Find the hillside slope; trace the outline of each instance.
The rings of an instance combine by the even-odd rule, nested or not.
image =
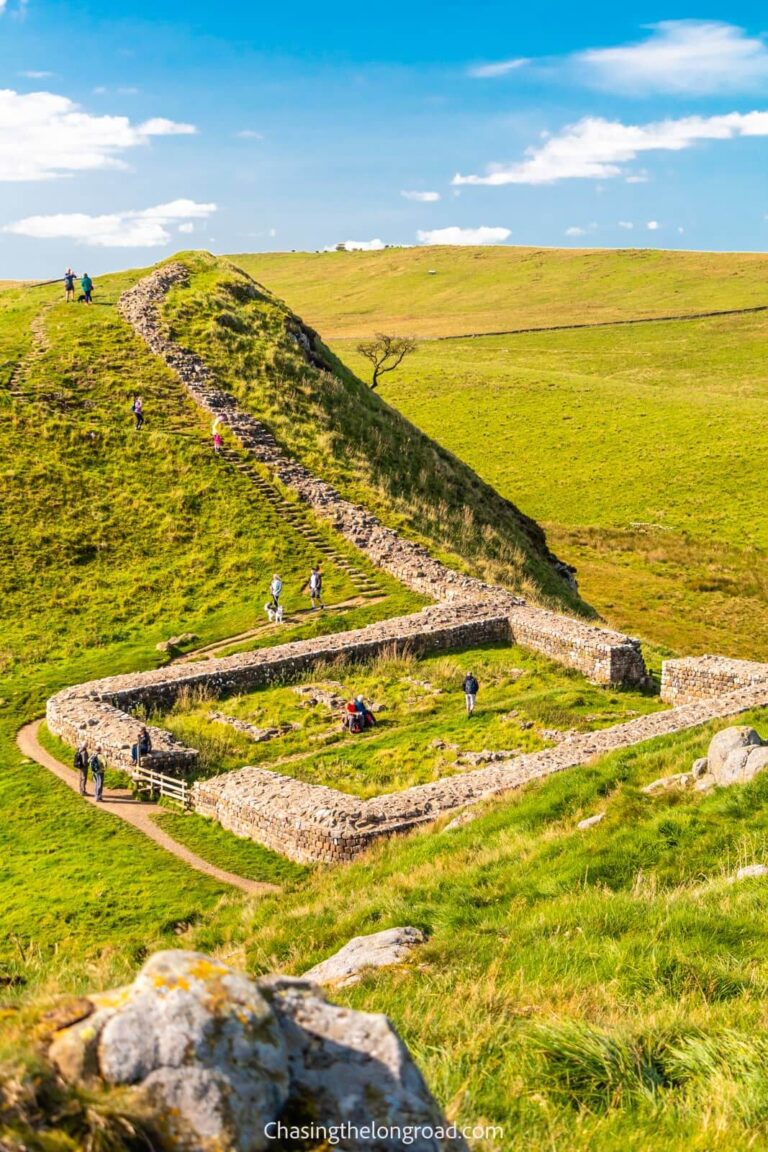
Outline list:
[[[454,567],[520,591],[533,599],[582,611],[586,608],[568,582],[563,567],[549,551],[542,528],[480,478],[467,465],[419,431],[339,362],[311,329],[262,286],[234,266],[206,254],[194,253],[177,257],[190,271],[189,281],[168,293],[164,312],[173,338],[201,356],[244,407],[264,421],[281,445],[317,475],[332,483],[347,497],[376,513],[384,523],[418,540]]]
[[[768,305],[768,256],[758,253],[730,254],[631,249],[619,251],[500,247],[432,247],[364,252],[239,254],[231,259],[281,296],[328,340],[365,337],[379,329],[426,338],[505,331],[528,327],[604,322],[630,318],[675,315]]]

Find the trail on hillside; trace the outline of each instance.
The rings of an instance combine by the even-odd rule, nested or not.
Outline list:
[[[136,801],[128,789],[105,789],[101,809],[119,818],[138,830],[165,850],[192,868],[220,882],[237,888],[249,894],[264,894],[280,891],[279,886],[264,882],[254,881],[219,868],[209,863],[175,840],[160,828],[152,817],[164,811],[158,804]],[[41,719],[21,727],[15,740],[22,754],[48,770],[72,790],[79,791],[78,775],[55,758],[40,744],[38,736]],[[95,806],[94,795],[88,795],[83,801]]]
[[[549,326],[520,328],[493,331],[473,332],[425,338],[437,342],[523,334],[529,334],[647,324],[690,321],[713,318],[759,313],[768,311],[768,304],[737,309],[682,314],[565,324]]]

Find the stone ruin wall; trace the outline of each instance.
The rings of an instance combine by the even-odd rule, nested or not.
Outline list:
[[[662,672],[661,697],[665,702],[674,705],[726,694],[740,688],[760,683],[768,678],[768,665],[747,661],[708,655],[664,661]]]
[[[717,719],[768,705],[768,678],[761,683],[721,696],[700,700],[667,711],[644,716],[606,729],[573,737],[555,747],[517,757],[406,790],[365,800],[326,786],[314,785],[264,769],[250,766],[193,784],[194,809],[239,836],[253,839],[298,862],[331,864],[350,861],[383,837],[407,833],[442,816],[601,756],[648,740],[693,728]]]

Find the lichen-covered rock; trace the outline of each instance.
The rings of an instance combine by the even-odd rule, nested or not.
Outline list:
[[[390,1021],[384,1015],[364,1013],[326,1003],[310,982],[279,977],[259,984],[271,1001],[285,1035],[289,1056],[292,1090],[299,1099],[311,1101],[314,1114],[320,1116],[324,1124],[402,1130],[407,1127],[414,1135],[408,1147],[415,1152],[466,1152],[466,1142],[458,1135],[437,1136],[433,1130],[448,1127],[412,1058]],[[402,1152],[402,1139],[383,1134],[363,1139],[350,1138],[344,1145],[347,1152]]]
[[[768,874],[768,866],[761,864],[751,864],[738,869],[733,879],[737,881],[745,879],[762,877]]]
[[[684,790],[690,786],[694,778],[692,773],[680,773],[666,777],[658,778],[642,788],[641,790],[644,794],[651,795],[655,795],[670,791],[679,790]]]
[[[167,951],[152,956],[130,986],[86,998],[78,1004],[75,1023],[56,1032],[48,1054],[65,1080],[91,1085],[120,1086],[122,1102],[144,1112],[170,1152],[260,1152],[275,1142],[277,1121],[309,1112],[318,1127],[337,1128],[344,1123],[409,1128],[413,1152],[466,1152],[466,1144],[459,1136],[437,1136],[434,1130],[449,1128],[411,1057],[387,1018],[328,1005],[315,984],[278,976],[255,981],[197,952]],[[347,1152],[400,1152],[404,1143],[394,1135],[345,1142]]]
[[[587,830],[599,824],[604,819],[606,814],[605,812],[601,812],[580,821],[577,825],[577,830]]]
[[[388,929],[372,934],[353,938],[336,953],[313,967],[305,973],[303,979],[327,986],[344,987],[358,982],[367,969],[387,967],[403,962],[414,948],[425,941],[424,933],[418,928],[407,926]]]
[[[167,951],[154,954],[129,988],[93,998],[96,1011],[76,1026],[59,1034],[50,1048],[50,1056],[65,1078],[76,1080],[99,1078],[113,1085],[134,1085],[138,1100],[158,1116],[158,1126],[166,1132],[172,1147],[191,1152],[254,1152],[269,1146],[264,1127],[277,1117],[288,1096],[289,1079],[286,1045],[272,1009],[251,979],[197,952]]]
[[[762,741],[758,733],[751,727],[742,725],[729,727],[717,733],[710,743],[707,757],[708,771],[714,778],[717,784],[728,784],[736,782],[732,770],[724,772],[724,766],[731,753],[737,750],[760,746]]]

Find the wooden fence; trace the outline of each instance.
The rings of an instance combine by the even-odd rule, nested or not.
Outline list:
[[[149,792],[152,798],[165,797],[180,805],[185,810],[192,808],[191,790],[187,781],[142,766],[138,766],[131,771],[132,779],[139,791]]]

